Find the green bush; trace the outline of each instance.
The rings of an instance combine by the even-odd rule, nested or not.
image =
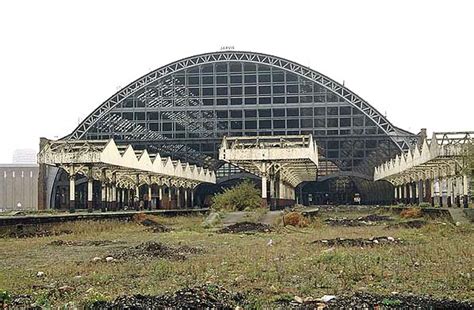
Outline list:
[[[398,299],[393,299],[385,298],[384,300],[383,298],[382,304],[386,306],[397,306],[401,305],[401,301]]]
[[[421,202],[419,205],[419,207],[423,208],[427,208],[432,207],[431,203],[425,202]]]
[[[262,206],[262,200],[260,196],[260,190],[258,190],[252,182],[248,180],[244,180],[243,182],[229,189],[224,190],[224,192],[219,194],[215,194],[212,199],[212,204],[211,208],[216,211],[238,211],[249,210],[259,208]]]
[[[2,290],[0,292],[0,306],[6,306],[11,300],[11,295],[8,291]]]

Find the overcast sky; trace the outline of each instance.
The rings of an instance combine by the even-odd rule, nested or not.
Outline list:
[[[0,1],[0,132],[1,138],[0,163],[10,162],[13,150],[20,148],[38,148],[39,137],[58,138],[68,134],[95,108],[119,89],[147,72],[181,58],[204,52],[218,51],[222,45],[234,45],[235,49],[268,53],[298,62],[341,82],[387,116],[394,125],[416,133],[424,127],[431,131],[474,130],[473,120],[474,100],[471,94],[474,87],[474,1],[379,1],[254,1],[25,1]]]

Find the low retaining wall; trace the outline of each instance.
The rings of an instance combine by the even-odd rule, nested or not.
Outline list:
[[[143,213],[164,216],[174,216],[194,214],[205,214],[210,210],[206,208],[200,209],[187,209],[165,210],[155,210],[133,211],[111,212],[83,213],[76,213],[50,214],[46,215],[42,214],[19,216],[0,216],[0,227],[22,224],[26,225],[31,224],[40,224],[64,222],[82,220],[109,220],[113,219],[120,220],[130,220],[136,213]]]

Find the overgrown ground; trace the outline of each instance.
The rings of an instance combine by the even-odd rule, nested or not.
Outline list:
[[[73,233],[54,236],[22,239],[10,238],[0,238],[0,290],[6,290],[13,294],[29,294],[41,304],[62,305],[72,300],[76,305],[97,300],[110,300],[122,294],[158,294],[208,282],[220,285],[232,291],[244,293],[254,306],[267,305],[278,299],[291,299],[295,296],[308,297],[320,297],[325,294],[344,295],[359,291],[386,294],[396,291],[402,293],[427,294],[435,297],[474,300],[474,230],[472,226],[459,227],[437,220],[429,220],[429,224],[419,229],[389,228],[385,225],[350,227],[329,226],[323,222],[326,217],[354,217],[369,214],[365,213],[326,213],[317,218],[306,228],[278,227],[272,232],[247,235],[231,234],[221,234],[201,228],[202,217],[159,218],[162,223],[171,228],[171,232],[156,233],[141,225],[131,222],[83,222],[65,223],[46,228],[57,231],[69,230]],[[189,254],[186,260],[172,260],[156,258],[146,259],[140,258],[111,262],[93,262],[94,256],[103,258],[120,250],[132,247],[148,241],[154,241],[177,247],[186,245],[201,248],[203,253]],[[403,239],[403,244],[387,244],[370,247],[329,247],[321,243],[310,243],[315,240],[338,238],[369,238],[375,236],[389,236]],[[104,245],[50,245],[55,240],[72,241],[115,241]],[[37,272],[44,272],[44,276],[37,277]]]

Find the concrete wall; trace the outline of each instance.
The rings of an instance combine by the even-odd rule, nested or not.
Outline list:
[[[32,164],[0,164],[0,210],[37,210],[38,202],[38,165]]]

